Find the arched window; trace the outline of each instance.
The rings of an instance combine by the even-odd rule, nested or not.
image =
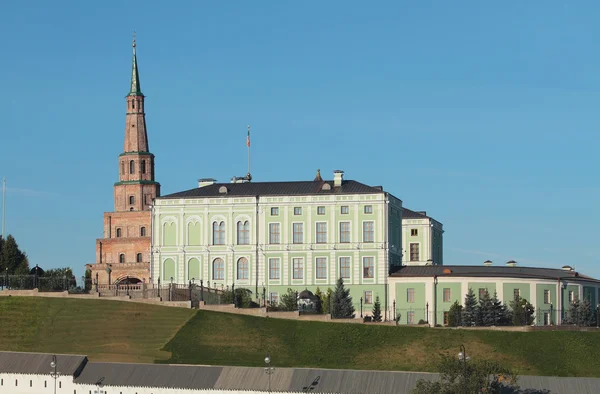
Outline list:
[[[129,166],[129,170],[130,174],[133,174],[135,169],[135,165],[133,160],[130,160]]]
[[[116,231],[116,237],[119,238],[122,236],[122,232],[121,228],[117,228]]]
[[[120,254],[119,257],[119,263],[125,263],[125,256],[124,254]]]
[[[213,280],[224,280],[224,261],[220,258],[216,258],[213,262]]]
[[[222,222],[213,222],[213,245],[224,245],[225,243],[225,224],[222,220]]]
[[[144,160],[142,160],[141,165],[141,171],[144,175],[146,172],[146,161]]]
[[[244,257],[243,257],[238,260],[237,265],[237,279],[240,280],[249,279],[249,272],[248,259]]]
[[[249,222],[247,221],[241,222],[243,221],[239,221],[237,224],[237,236],[238,244],[241,245],[247,245],[250,243],[249,238]]]
[[[125,174],[125,165],[123,160],[121,163],[121,174]]]
[[[142,236],[142,237],[146,236],[146,229],[145,227],[141,227],[140,232],[140,236]]]
[[[133,196],[129,196],[129,204],[134,204],[135,200],[135,197]]]
[[[142,253],[137,253],[136,258],[136,262],[140,263],[141,261],[142,263]]]
[[[135,101],[133,98],[132,103],[132,108],[136,109],[135,108]]]

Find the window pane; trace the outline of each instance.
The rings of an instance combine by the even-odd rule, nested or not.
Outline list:
[[[340,257],[339,261],[340,265],[340,277],[345,278],[343,279],[350,278],[350,258],[348,257]]]
[[[348,214],[349,212],[349,207],[347,206],[341,206],[341,214]]]
[[[303,242],[303,223],[294,223],[293,226],[293,243],[296,244],[302,244]]]
[[[218,258],[213,261],[213,280],[224,280],[224,262],[222,259]]]
[[[408,288],[407,291],[407,302],[412,303],[414,303],[414,288]]]
[[[280,244],[280,224],[278,223],[270,223],[269,226],[269,243],[272,244]]]
[[[363,222],[363,242],[366,243],[370,243],[374,242],[374,225],[372,221],[367,221],[369,222]]]
[[[294,210],[294,215],[301,215],[302,213],[302,208],[300,207],[295,207]]]
[[[277,258],[271,258],[273,259],[269,259],[269,279],[280,279],[280,260]]]
[[[450,288],[444,288],[443,291],[443,301],[446,302],[451,302],[451,295]]]
[[[348,222],[340,222],[340,243],[349,243],[350,241],[350,223]]]
[[[327,277],[327,267],[326,258],[316,258],[316,278],[319,279],[326,279]]]
[[[411,243],[410,246],[410,261],[419,261],[419,244],[417,243]]]
[[[237,273],[237,278],[240,279],[248,279],[249,277],[249,271],[248,262],[247,258],[241,258],[238,260]]]
[[[327,243],[327,223],[317,223],[316,226],[317,229],[316,234],[316,243]]]
[[[364,294],[364,303],[367,304],[372,304],[373,302],[372,295],[372,291],[365,291]]]
[[[293,279],[303,279],[303,260],[300,258],[295,258],[291,261],[293,261]]]
[[[370,214],[374,211],[372,211],[372,206],[370,205],[365,205],[364,208],[364,213],[366,214]]]
[[[275,207],[271,208],[271,214],[272,216],[276,216],[279,215],[279,209],[278,207]]]
[[[325,213],[325,208],[324,206],[321,206],[317,207],[317,214],[320,215],[324,215]]]
[[[366,278],[374,278],[374,258],[372,257],[364,257],[363,260],[363,277]]]

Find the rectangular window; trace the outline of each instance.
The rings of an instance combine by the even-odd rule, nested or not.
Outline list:
[[[520,289],[514,289],[513,292],[513,298],[516,300],[520,298]]]
[[[407,302],[410,303],[414,303],[414,288],[408,288],[407,291]]]
[[[367,222],[363,222],[363,243],[373,243],[374,241],[374,222],[372,221],[365,221]]]
[[[446,327],[449,323],[449,312],[445,311],[447,312],[443,312],[443,322],[445,323],[443,323]]]
[[[374,278],[374,257],[363,257],[363,278]]]
[[[320,215],[325,215],[325,207],[323,206],[318,206],[317,209],[317,214]]]
[[[269,261],[269,279],[280,279],[280,262],[279,258],[270,258]]]
[[[327,243],[327,223],[323,222],[320,222],[316,223],[316,243]]]
[[[302,215],[302,208],[300,207],[294,207],[294,215]]]
[[[280,224],[278,223],[270,223],[269,226],[269,244],[280,244]]]
[[[419,244],[417,243],[410,243],[410,261],[419,261]]]
[[[277,306],[279,303],[279,293],[275,292],[271,292],[269,297],[269,301],[272,306]]]
[[[570,303],[571,301],[571,304],[574,300],[574,296],[573,291],[568,291],[568,299]]]
[[[549,304],[550,302],[550,291],[548,290],[544,290],[544,304]]]
[[[444,288],[443,291],[443,302],[451,302],[451,289],[449,288]]]
[[[350,257],[340,257],[339,261],[340,277],[345,279],[350,278],[350,267],[351,263],[350,262]]]
[[[364,291],[364,304],[373,304],[372,291]]]
[[[341,206],[341,214],[349,214],[349,207],[347,206]]]
[[[296,244],[302,244],[303,242],[303,223],[293,223],[293,243]]]
[[[544,325],[550,325],[550,316],[548,312],[544,312],[543,317],[544,321]]]
[[[373,209],[372,205],[365,205],[364,208],[364,213],[367,214],[371,214],[373,213]]]
[[[414,311],[408,311],[407,314],[407,324],[414,324]]]
[[[479,288],[479,292],[478,290],[479,295],[479,299],[482,299],[485,295],[487,291],[487,289],[485,288]]]
[[[350,222],[340,222],[340,238],[339,236],[340,243],[350,243]]]
[[[279,214],[279,208],[277,207],[272,207],[271,210],[271,216],[278,216]]]
[[[293,269],[293,279],[303,279],[303,260],[300,258],[294,258],[292,259]]]
[[[327,277],[327,263],[326,258],[320,257],[316,259],[316,279],[326,279]]]
[[[418,229],[411,229],[411,236],[417,236],[418,234]]]

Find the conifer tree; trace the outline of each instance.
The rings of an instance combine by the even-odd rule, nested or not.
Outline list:
[[[462,326],[473,326],[477,324],[477,301],[474,292],[470,287],[467,294],[465,297],[464,307],[462,309]]]
[[[373,307],[372,316],[372,320],[375,322],[381,322],[382,318],[381,313],[381,307],[380,303],[379,296],[376,296],[376,300]]]
[[[352,298],[350,295],[350,290],[345,288],[344,283],[342,278],[339,278],[335,289],[332,294],[331,307],[331,318],[354,318],[354,308],[352,302]]]
[[[450,307],[448,317],[448,326],[453,327],[457,327],[462,325],[462,309],[463,309],[462,305],[457,302],[459,301],[455,301],[453,305]]]
[[[314,308],[316,313],[322,313],[323,311],[323,301],[324,295],[322,291],[321,291],[319,287],[318,286],[314,294],[316,298]]]
[[[512,324],[517,326],[526,325],[531,325],[534,320],[534,314],[535,310],[532,304],[529,303],[526,299],[519,296],[514,300],[510,302],[510,306],[512,313]]]
[[[486,326],[490,326],[494,324],[495,318],[494,313],[495,315],[494,307],[493,303],[488,291],[486,289],[479,301],[479,304],[477,309],[478,321],[478,325]]]
[[[501,302],[498,298],[495,291],[491,300],[493,305],[494,325],[497,326],[503,325],[507,325],[510,320],[509,317],[510,314],[506,305]]]
[[[12,235],[8,235],[2,246],[2,267],[4,270],[8,268],[8,274],[27,274],[29,270],[29,263],[26,255],[20,250],[16,241]]]

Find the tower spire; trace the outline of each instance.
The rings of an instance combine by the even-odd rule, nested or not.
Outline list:
[[[136,34],[134,31],[133,36],[132,44],[133,52],[132,67],[131,86],[130,90],[129,95],[143,95],[141,91],[138,68],[137,64],[136,47]]]

